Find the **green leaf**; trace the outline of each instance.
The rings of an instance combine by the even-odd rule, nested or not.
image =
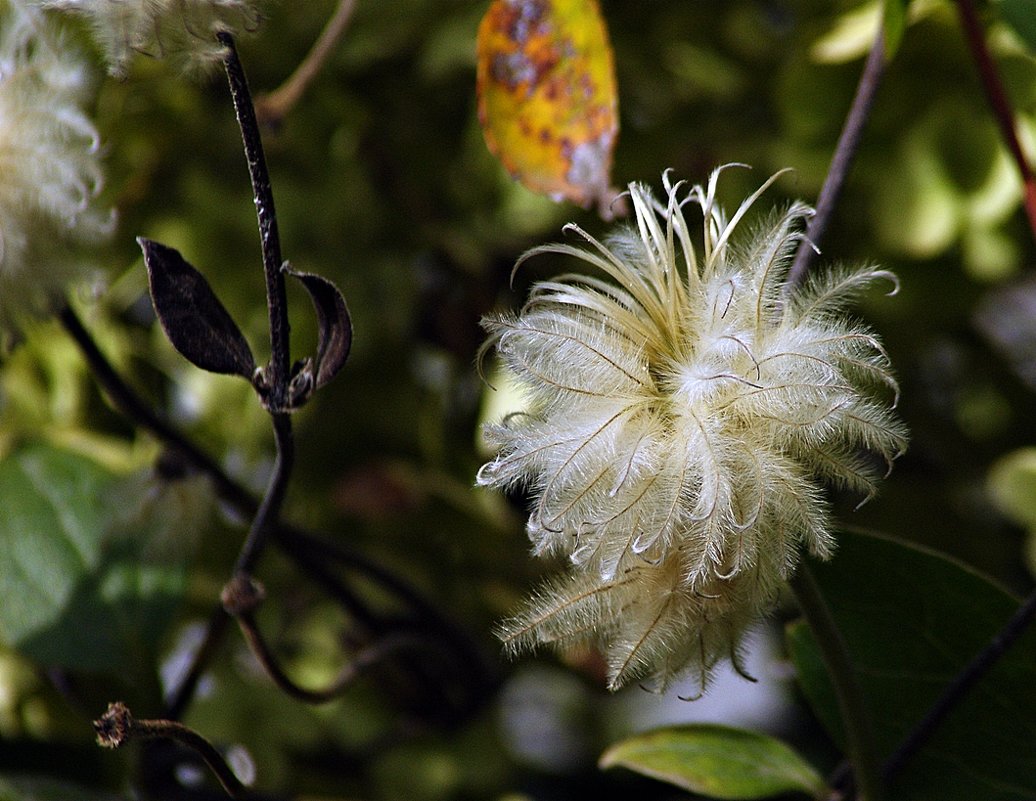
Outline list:
[[[5,556],[0,562],[0,584],[5,588],[4,602],[0,608],[0,638],[22,649],[52,626],[70,604],[77,585],[98,568],[101,559],[100,538],[104,517],[101,501],[112,485],[112,477],[96,464],[72,455],[42,448],[38,448],[13,455],[0,464],[0,497],[4,498],[0,513],[0,550]],[[44,661],[50,661],[58,655],[42,647]]]
[[[990,469],[987,481],[987,487],[994,503],[1002,513],[1020,525],[1032,528],[1036,525],[1036,448],[1030,446],[1016,450],[998,459]]]
[[[635,736],[614,745],[603,754],[599,762],[602,768],[620,766],[706,796],[723,799],[763,799],[784,793],[799,792],[820,798],[827,792],[824,782],[814,769],[783,742],[763,734],[718,725],[697,724],[655,730]]]
[[[88,671],[113,671],[126,675],[130,664],[134,670],[150,669],[159,637],[182,591],[183,569],[169,560],[146,559],[145,550],[151,545],[146,530],[136,529],[135,536],[116,536],[111,532],[117,516],[125,516],[125,498],[120,497],[117,478],[88,458],[46,446],[36,446],[8,456],[0,466],[0,581],[4,597],[0,609],[0,640],[41,664]]]
[[[1017,609],[1017,599],[964,565],[930,551],[876,536],[848,533],[842,535],[838,554],[830,563],[814,565],[815,576],[844,638],[874,725],[878,753],[885,757],[893,752],[963,666],[981,650]],[[1036,635],[1031,628],[937,730],[931,741],[894,777],[889,796],[900,801],[974,801],[1013,801],[1036,798],[1036,765],[1032,745],[1036,740]],[[817,715],[837,742],[845,743],[836,700],[822,663],[820,652],[807,626],[801,621],[789,626],[787,640],[803,691]]]
[[[883,18],[882,22],[885,39],[885,57],[888,62],[894,57],[901,43],[907,22],[907,0],[884,0]]]
[[[1004,20],[1024,42],[1029,50],[1030,54],[1036,54],[1036,0],[1001,0],[1000,5],[1001,14]]]

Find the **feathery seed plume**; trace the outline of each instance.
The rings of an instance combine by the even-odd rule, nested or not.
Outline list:
[[[11,332],[20,320],[49,311],[55,295],[84,270],[72,246],[95,243],[111,233],[113,214],[98,208],[96,199],[102,183],[98,132],[82,109],[91,89],[85,64],[47,21],[15,2],[0,0],[0,330]]]
[[[259,0],[30,0],[34,5],[81,14],[88,18],[95,36],[108,58],[111,72],[119,77],[125,74],[130,60],[138,53],[175,59],[184,69],[197,69],[218,63],[225,51],[214,35],[222,31],[237,33],[254,31],[260,22]]]
[[[521,313],[491,316],[484,321],[492,347],[523,388],[528,407],[485,429],[498,454],[478,474],[479,485],[501,488],[525,487],[533,500],[527,528],[535,554],[567,556],[568,572],[543,586],[499,632],[511,651],[542,645],[597,644],[607,657],[610,688],[643,679],[662,687],[688,669],[704,684],[712,667],[723,656],[735,660],[742,633],[770,607],[780,586],[795,570],[802,546],[819,558],[829,558],[835,546],[822,484],[832,482],[871,497],[877,485],[874,453],[889,463],[906,447],[906,430],[893,411],[898,390],[886,353],[871,330],[847,317],[846,305],[876,280],[897,283],[889,272],[870,268],[833,270],[788,293],[786,276],[811,208],[796,202],[745,233],[738,227],[751,206],[778,176],[773,176],[728,219],[716,203],[717,169],[705,187],[688,188],[664,175],[665,201],[660,203],[644,185],[629,185],[635,221],[602,243],[572,224],[586,246],[558,244],[534,248],[518,262],[543,252],[574,256],[595,269],[537,283]],[[689,205],[700,206],[704,231],[697,247],[684,212]]]

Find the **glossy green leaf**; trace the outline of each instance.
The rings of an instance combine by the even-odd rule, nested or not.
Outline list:
[[[882,757],[890,756],[962,667],[988,643],[1017,608],[1017,600],[986,578],[963,565],[930,551],[876,536],[845,533],[840,540],[839,552],[831,562],[814,566],[814,573],[844,638],[873,721],[878,750]],[[927,746],[895,776],[889,795],[899,801],[975,801],[1016,801],[1036,798],[1036,760],[1032,746],[1036,737],[1036,632],[1028,631],[942,725]],[[804,622],[790,625],[787,641],[805,696],[836,741],[844,743],[837,705],[814,639]]]
[[[135,669],[146,668],[166,620],[182,591],[182,569],[166,559],[147,559],[146,550],[154,547],[145,528],[121,535],[113,534],[114,515],[126,515],[117,498],[118,479],[89,458],[39,445],[10,455],[0,465],[0,552],[0,585],[3,589],[3,602],[0,606],[0,640],[39,663],[74,669],[127,673],[127,663]]]
[[[1028,47],[1031,54],[1036,53],[1036,0],[1001,0],[999,4],[1002,17]]]
[[[602,756],[599,763],[602,768],[620,766],[706,796],[723,799],[761,799],[794,792],[820,797],[825,794],[825,784],[816,771],[794,751],[782,742],[765,734],[711,724],[697,724],[655,730],[637,735],[612,746]]]

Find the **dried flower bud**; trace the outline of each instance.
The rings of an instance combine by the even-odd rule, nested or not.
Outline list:
[[[106,53],[112,74],[125,75],[129,61],[137,52],[157,57],[171,57],[187,70],[200,68],[219,62],[225,51],[215,37],[218,32],[240,33],[256,30],[260,21],[259,0],[29,0],[33,5],[78,13],[89,19],[96,39]]]
[[[111,702],[103,716],[93,722],[98,744],[103,747],[110,748],[117,748],[122,746],[131,735],[134,725],[134,721],[129,709],[121,702]]]
[[[0,330],[11,331],[21,319],[49,311],[53,296],[82,271],[82,263],[72,251],[72,245],[94,243],[110,234],[113,214],[97,209],[96,198],[102,183],[97,130],[80,108],[89,95],[88,72],[71,47],[42,19],[17,4],[0,0],[0,223]]]
[[[897,390],[886,354],[871,330],[847,318],[844,306],[861,290],[878,280],[896,282],[886,271],[864,268],[817,275],[790,295],[785,278],[810,208],[798,203],[768,218],[747,236],[733,236],[744,215],[776,175],[727,218],[715,202],[718,169],[705,187],[684,188],[663,175],[667,201],[659,203],[645,186],[629,186],[637,224],[602,242],[570,225],[590,246],[548,245],[525,254],[556,253],[578,257],[608,277],[572,273],[536,285],[520,314],[488,317],[489,342],[524,389],[529,406],[485,431],[499,453],[479,471],[478,484],[502,488],[525,486],[534,500],[527,528],[536,554],[567,556],[570,573],[538,590],[520,614],[502,625],[501,636],[512,650],[548,643],[564,645],[590,640],[605,649],[611,688],[646,678],[663,687],[685,668],[696,672],[703,685],[717,659],[735,655],[744,630],[769,608],[780,585],[795,571],[801,546],[826,559],[834,546],[822,484],[828,481],[871,496],[878,477],[867,450],[891,462],[906,446],[906,431],[893,412]],[[683,208],[698,204],[705,218],[699,251],[693,243]]]

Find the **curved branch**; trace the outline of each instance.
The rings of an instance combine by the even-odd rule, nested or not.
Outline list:
[[[260,631],[252,612],[247,612],[236,617],[239,626],[252,652],[278,688],[297,700],[311,704],[323,704],[335,699],[344,692],[369,668],[401,650],[412,649],[425,644],[419,637],[403,634],[392,634],[358,652],[352,660],[343,666],[337,677],[326,687],[317,689],[305,688],[295,682],[282,667]]]
[[[339,5],[309,52],[289,78],[273,92],[258,99],[256,103],[257,116],[264,123],[271,126],[279,125],[300,99],[306,90],[327,62],[348,26],[356,5],[356,0],[340,0]]]
[[[266,492],[253,519],[249,532],[239,554],[235,567],[235,573],[251,573],[263,551],[270,531],[278,525],[281,506],[286,495],[291,473],[294,463],[294,443],[290,417],[286,412],[272,413],[277,448],[275,461]]]
[[[117,748],[132,740],[172,739],[196,752],[214,773],[228,795],[234,798],[245,796],[246,789],[217,749],[199,733],[176,721],[163,719],[151,720],[136,720],[123,702],[112,702],[102,716],[93,723],[98,742],[102,747]]]
[[[273,472],[235,566],[235,573],[250,573],[262,553],[269,529],[276,525],[294,463],[294,443],[289,412],[290,350],[286,289],[274,200],[260,133],[245,73],[237,53],[233,38],[228,32],[219,32],[217,37],[226,50],[224,64],[248,165],[259,227],[269,315],[271,354],[268,370],[259,383],[261,399],[271,414],[275,433],[277,453]]]

